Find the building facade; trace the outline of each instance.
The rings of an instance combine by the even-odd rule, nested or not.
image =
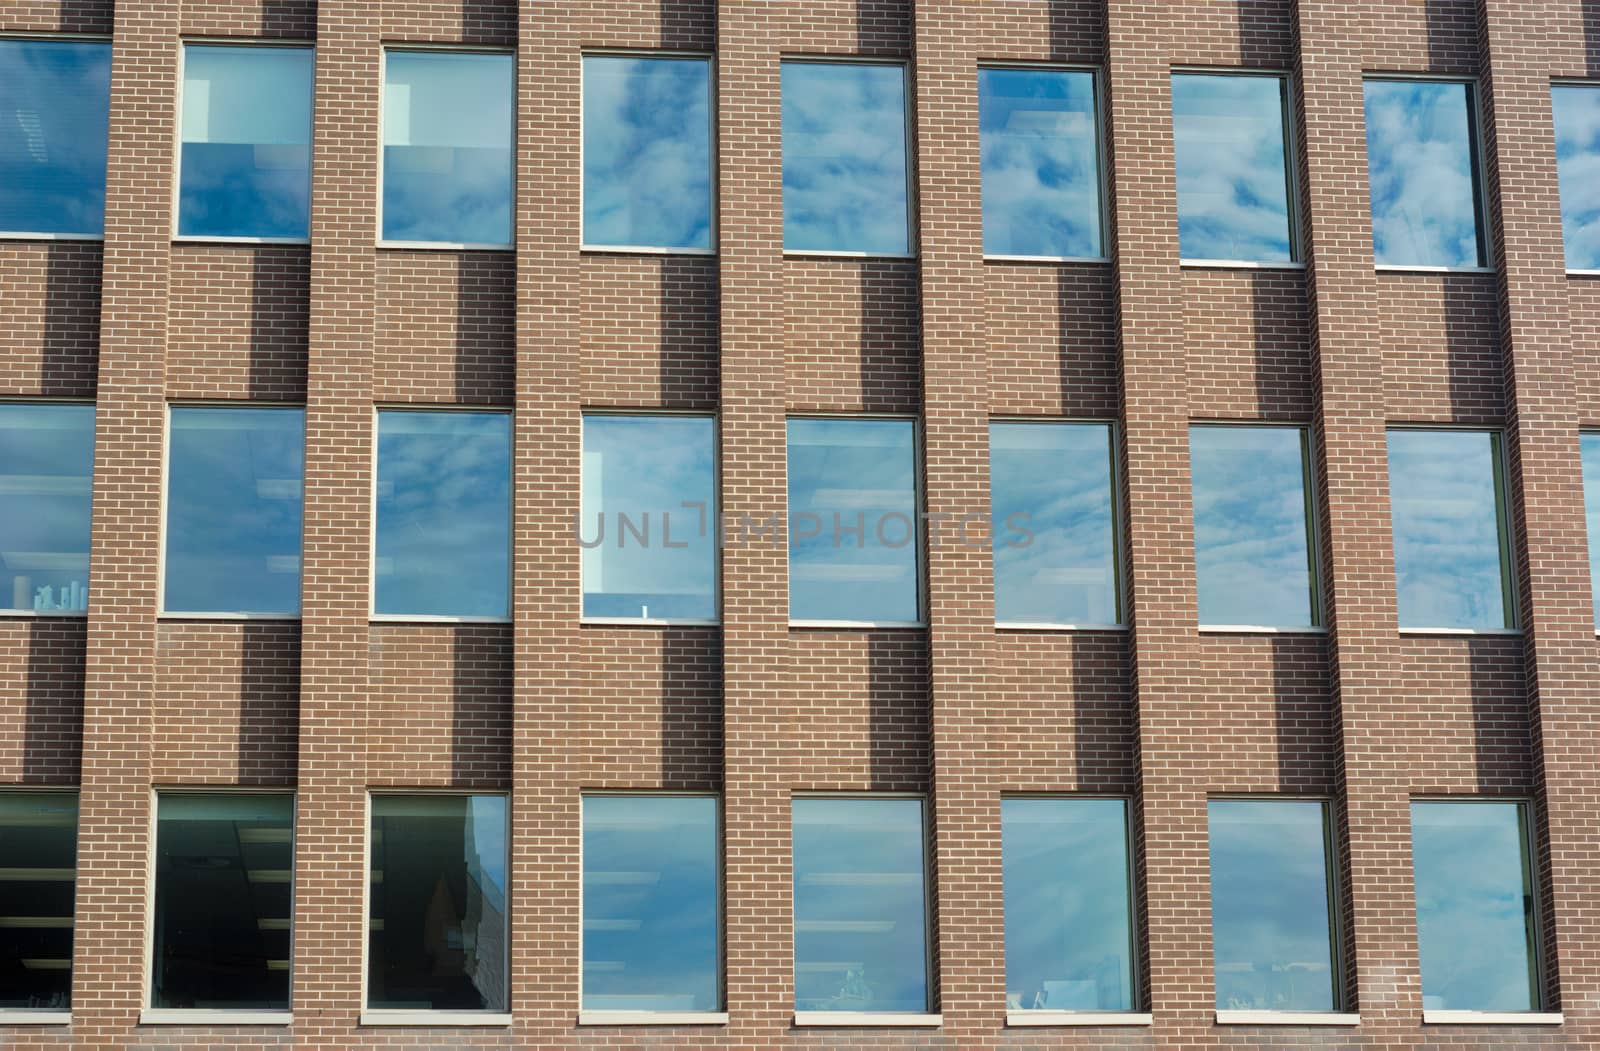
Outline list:
[[[1600,1044],[1600,661],[1585,520],[1583,429],[1600,427],[1600,267],[1584,250],[1594,145],[1585,79],[1600,79],[1600,9],[1586,0],[814,0],[7,0],[0,8],[0,166],[0,443],[0,532],[11,615],[0,617],[0,860],[2,1044],[9,1047],[1111,1046],[1588,1047]],[[591,516],[665,478],[722,528],[675,545],[595,546]],[[685,150],[648,153],[599,137],[607,59],[673,60],[674,93],[618,76]],[[997,519],[1063,502],[1068,546],[1015,562]],[[444,430],[480,455],[402,458]],[[60,175],[104,141],[103,188]],[[1005,151],[1044,150],[1005,184]]]

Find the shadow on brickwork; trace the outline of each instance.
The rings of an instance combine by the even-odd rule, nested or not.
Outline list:
[[[1600,0],[1581,0],[1583,34],[1584,38],[1586,75],[1592,78],[1600,77]]]
[[[40,393],[49,396],[92,396],[96,389],[102,253],[100,244],[85,242],[55,242],[46,246],[46,276],[43,318],[43,353]]]
[[[717,12],[715,0],[658,0],[660,35],[660,47],[667,49],[698,50],[711,50],[715,49]]]
[[[858,361],[862,411],[871,412],[915,412],[919,408],[921,395],[920,302],[916,261],[864,261],[859,264],[860,346]],[[982,304],[974,304],[973,309],[982,310]]]
[[[515,400],[515,259],[508,253],[466,253],[456,256],[455,352],[454,373],[455,398],[461,404],[510,406]]]
[[[1267,641],[1270,654],[1276,736],[1275,745],[1279,791],[1310,795],[1331,795],[1338,786],[1338,756],[1340,745],[1329,673],[1327,640],[1325,636],[1271,636]]]
[[[660,340],[658,348],[658,381],[662,407],[678,409],[709,409],[717,406],[719,374],[717,290],[719,274],[715,258],[663,257],[659,263]]]
[[[298,746],[299,625],[295,624],[245,623],[240,625],[239,725],[237,740],[237,766],[240,783],[290,784],[296,778]]]
[[[926,791],[930,782],[930,693],[928,640],[925,632],[872,631],[865,633],[867,651],[871,789],[885,791]]]
[[[1311,352],[1310,323],[1305,271],[1263,271],[1249,274],[1252,315],[1252,343],[1255,366],[1254,375],[1257,403],[1265,416],[1304,420],[1314,415],[1314,384]]]
[[[296,402],[304,400],[308,354],[309,314],[309,248],[297,246],[257,246],[252,257],[249,328],[249,396],[264,400]]]
[[[83,717],[84,655],[86,640],[86,621],[80,620],[38,620],[27,624],[28,653],[26,666],[25,705],[20,778],[24,784],[73,783],[79,779]]]
[[[298,39],[314,39],[316,32],[316,0],[260,0],[261,8],[260,35],[264,37],[278,37]]]
[[[513,697],[512,626],[492,623],[488,625],[455,625],[451,633],[450,748],[452,786],[500,789],[510,786],[512,763]]]
[[[719,788],[722,769],[721,667],[720,632],[709,628],[668,628],[662,632],[661,742],[662,746],[660,781],[662,788],[687,791]]]
[[[1136,701],[1132,690],[1129,643],[1127,633],[1080,633],[1070,637],[1070,698],[1073,753],[1070,759],[1074,769],[1063,774],[1063,780],[1083,792],[1118,794],[1132,792],[1137,780],[1138,744]]]
[[[1283,68],[1294,63],[1293,47],[1295,14],[1293,0],[1240,0],[1234,5],[1238,14],[1238,29],[1240,65],[1247,68]]]
[[[1453,418],[1457,422],[1501,423],[1505,412],[1505,394],[1499,296],[1494,276],[1489,274],[1443,275],[1441,289],[1445,333],[1446,365]]]
[[[1426,21],[1429,56],[1429,71],[1437,73],[1450,73],[1477,75],[1480,71],[1478,30],[1477,23],[1477,0],[1424,0],[1424,16]]]

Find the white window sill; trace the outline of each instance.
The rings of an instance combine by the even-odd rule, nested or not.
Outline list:
[[[1569,268],[1565,272],[1568,277],[1593,277],[1600,276],[1600,269],[1576,269]]]
[[[1325,635],[1328,629],[1320,626],[1300,626],[1284,627],[1245,625],[1216,625],[1202,624],[1198,626],[1198,631],[1203,634],[1280,634],[1303,635]]]
[[[1435,266],[1419,265],[1375,264],[1375,270],[1381,273],[1456,274],[1491,274],[1495,272],[1494,268],[1474,266]]]
[[[470,243],[415,241],[394,241],[381,239],[376,242],[376,248],[386,249],[445,251],[475,251],[514,252],[515,243]]]
[[[309,237],[271,237],[179,235],[174,235],[173,244],[216,245],[294,245],[307,246],[311,243]]]
[[[579,1011],[578,1024],[584,1026],[684,1026],[702,1026],[727,1025],[730,1017],[724,1012],[622,1010]]]
[[[35,618],[70,618],[81,619],[87,616],[87,610],[34,610],[12,609],[0,609],[0,617]]]
[[[606,626],[663,627],[713,627],[720,626],[720,621],[712,619],[631,618],[627,617],[580,617],[580,624]]]
[[[917,258],[916,253],[862,252],[838,250],[801,250],[784,248],[783,253],[784,257],[819,259],[867,260],[913,260]]]
[[[642,246],[597,245],[581,244],[580,252],[594,254],[637,255],[687,256],[710,257],[717,255],[717,249],[712,248]]]
[[[935,1013],[891,1012],[805,1011],[796,1011],[794,1015],[794,1026],[799,1027],[863,1028],[868,1027],[917,1027],[932,1028],[942,1026],[942,1015]]]
[[[1056,256],[1034,255],[992,254],[985,254],[983,258],[984,262],[1021,263],[1106,265],[1111,262],[1107,256]]]
[[[0,1028],[18,1025],[38,1026],[49,1025],[67,1025],[71,1023],[71,1012],[67,1010],[48,1010],[17,1008],[15,1009],[0,1009]]]
[[[509,1013],[420,1010],[380,1010],[362,1010],[359,1020],[360,1026],[462,1027],[487,1027],[511,1025],[513,1016]]]
[[[513,622],[510,617],[452,616],[434,615],[370,614],[370,623],[395,624],[509,624]]]
[[[1149,1013],[1106,1011],[1061,1011],[1039,1009],[1035,1010],[1007,1010],[1006,1025],[1012,1027],[1152,1026],[1154,1017]]]
[[[1528,1025],[1551,1026],[1563,1024],[1563,1015],[1558,1012],[1545,1013],[1539,1012],[1490,1012],[1447,1010],[1423,1010],[1423,1024],[1460,1025]]]
[[[1429,627],[1400,627],[1398,631],[1400,635],[1411,636],[1519,636],[1523,631],[1519,628],[1465,628]]]
[[[1253,1010],[1217,1010],[1216,1021],[1218,1025],[1314,1026],[1357,1026],[1361,1020],[1358,1013],[1294,1011]]]
[[[104,240],[104,234],[50,233],[44,233],[13,231],[0,231],[0,241],[37,241],[41,242],[58,241],[87,241],[100,242]]]
[[[268,1011],[213,1009],[165,1009],[147,1008],[140,1012],[139,1025],[247,1025],[280,1026],[293,1024],[293,1014],[289,1011]]]
[[[1286,271],[1306,270],[1306,263],[1299,261],[1259,261],[1212,259],[1180,259],[1180,268],[1207,269],[1287,270]]]
[[[299,612],[269,613],[249,613],[210,611],[205,612],[193,611],[176,612],[164,611],[158,614],[160,620],[181,621],[253,621],[298,622],[302,619]]]
[[[1022,622],[996,621],[995,628],[1002,631],[1035,632],[1124,632],[1128,630],[1127,625],[1115,624],[1060,624],[1040,622]]]
[[[789,623],[789,628],[814,629],[921,629],[928,627],[925,621],[871,621],[808,619],[791,619]]]

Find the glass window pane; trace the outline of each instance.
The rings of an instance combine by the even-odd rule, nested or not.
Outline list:
[[[586,797],[583,801],[583,949],[582,1008],[588,1010],[715,1011],[719,1006],[719,844],[717,799],[710,797],[622,795]]]
[[[1220,1010],[1331,1011],[1336,1007],[1326,835],[1326,805],[1316,800],[1213,800],[1208,804],[1216,1006]]]
[[[0,39],[0,231],[11,232],[97,235],[103,231],[107,155],[111,45],[107,42],[81,42],[58,40]]]
[[[855,64],[840,62],[783,62],[781,66],[784,247],[791,250],[835,251],[874,254],[904,254],[909,251],[904,68],[897,64]]]
[[[1596,628],[1600,631],[1600,434],[1582,434],[1580,441],[1585,503],[1589,561]]]
[[[909,623],[919,621],[917,562],[915,425],[911,420],[799,418],[788,420],[789,581],[790,619]]]
[[[715,422],[711,417],[594,415],[584,417],[582,475],[583,615],[591,617],[693,620],[713,620],[717,617],[716,574]]]
[[[300,610],[304,410],[279,408],[175,407],[171,410],[167,475],[164,610],[171,612],[213,612],[295,614]]]
[[[586,245],[711,249],[710,61],[699,58],[663,58],[628,56],[585,56],[583,60],[583,240]]]
[[[1094,75],[1086,71],[1004,68],[979,68],[978,84],[984,252],[991,255],[1066,257],[1099,257],[1103,255],[1097,118]]]
[[[505,797],[496,795],[374,795],[371,800],[368,983],[367,1006],[376,1009],[507,1011],[507,814]]]
[[[1125,802],[1114,799],[1005,799],[1001,803],[1007,1006],[1008,1010],[1131,1010],[1134,1005],[1128,846]]]
[[[93,404],[0,402],[0,608],[41,612],[84,612],[87,608],[95,413]]]
[[[74,917],[78,802],[76,792],[0,791],[0,854],[20,875],[0,881],[0,915],[19,918],[0,938],[0,1008],[67,1011],[70,1007]]]
[[[181,129],[179,235],[188,236],[304,238],[308,235],[314,51],[310,48],[187,45],[185,49]]]
[[[1457,82],[1418,80],[1367,80],[1364,85],[1370,197],[1375,260],[1379,265],[1472,267],[1486,265],[1481,235],[1470,85]]]
[[[1491,432],[1459,430],[1391,430],[1388,434],[1390,492],[1399,622],[1402,627],[1437,628],[1505,628],[1512,624],[1504,593],[1504,555],[1499,486],[1499,435]]]
[[[1274,75],[1176,74],[1171,78],[1180,254],[1185,259],[1215,259],[1235,261],[1278,262],[1293,260],[1287,183],[1283,79]]]
[[[1110,427],[1106,424],[992,423],[990,429],[991,484],[996,620],[1002,623],[1107,625],[1119,622]]]
[[[383,106],[383,146],[382,235],[385,240],[508,245],[512,240],[514,58],[507,54],[437,51],[388,51],[385,55]]]
[[[289,1010],[293,851],[293,797],[286,794],[212,794],[162,793],[158,798],[151,1006],[157,1008]]]
[[[1304,430],[1288,427],[1194,426],[1190,436],[1199,620],[1200,624],[1302,627],[1314,625],[1306,507]]]
[[[802,798],[793,800],[793,874],[796,1010],[806,1011],[922,1012],[928,1010],[926,920],[922,802],[917,799],[859,798]]]
[[[1527,1011],[1538,1009],[1533,892],[1528,860],[1525,806],[1516,802],[1429,802],[1412,803],[1412,846],[1423,1004],[1428,1010]]]
[[[454,411],[383,411],[378,414],[378,441],[374,576],[374,610],[377,614],[470,617],[509,616],[510,484],[511,422],[510,414]]]
[[[1556,85],[1551,89],[1566,267],[1570,269],[1600,270],[1600,85]]]

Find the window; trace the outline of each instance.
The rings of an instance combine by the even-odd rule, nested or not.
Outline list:
[[[171,409],[169,424],[163,588],[163,611],[170,613],[295,616],[299,613],[304,443],[304,411],[293,408],[179,406]]]
[[[0,402],[0,610],[55,614],[83,614],[87,609],[95,414],[93,404]]]
[[[1326,803],[1315,800],[1212,799],[1208,806],[1216,1009],[1332,1012],[1339,1002],[1333,935]]]
[[[784,245],[785,250],[870,255],[906,255],[910,253],[905,70],[900,64],[826,61],[784,61],[781,66]]]
[[[314,53],[312,48],[190,45],[184,47],[178,233],[185,237],[223,238],[303,239],[308,237]]]
[[[793,799],[793,877],[796,1011],[925,1012],[929,1008],[923,815],[920,798],[836,798],[811,797]]]
[[[1566,268],[1570,270],[1600,270],[1600,84],[1555,84],[1551,90]]]
[[[393,50],[385,52],[383,109],[382,238],[387,241],[457,244],[478,247],[509,247],[512,240],[513,163],[515,64],[510,54],[443,50],[415,51]]]
[[[70,1010],[74,920],[78,802],[76,792],[17,790],[0,791],[0,854],[8,867],[0,878],[0,912],[8,921],[0,941],[0,1008],[63,1012]]]
[[[1172,101],[1180,254],[1184,260],[1219,260],[1268,263],[1295,260],[1286,142],[1286,78],[1276,74],[1241,74],[1179,73],[1172,76]]]
[[[705,58],[626,55],[588,55],[583,57],[583,244],[588,247],[634,247],[703,251],[712,250],[711,63]]]
[[[1135,1005],[1127,805],[1119,799],[1069,798],[1010,798],[1001,802],[1003,896],[1004,900],[1007,1010],[1128,1011]]]
[[[293,867],[293,796],[283,794],[171,792],[158,794],[152,968],[151,1007],[288,1011]]]
[[[895,624],[913,624],[919,622],[917,513],[915,423],[905,419],[796,418],[788,420],[789,590],[791,620]]]
[[[1101,187],[1095,75],[1091,71],[990,67],[978,69],[978,87],[984,250],[987,255],[1056,258],[1103,258]]]
[[[507,1011],[507,810],[505,797],[496,795],[374,795],[371,799],[371,822],[367,1007],[377,1010]]]
[[[717,514],[715,468],[715,421],[709,416],[635,415],[586,415],[583,425],[581,542],[582,546],[583,616],[596,619],[657,620],[712,623],[717,618]]]
[[[1514,801],[1413,801],[1411,806],[1413,863],[1423,1002],[1424,1010],[1533,1011],[1541,1007],[1536,920],[1525,803]]]
[[[1202,625],[1302,628],[1317,625],[1318,617],[1308,509],[1308,455],[1306,431],[1298,427],[1223,425],[1190,427],[1190,441],[1199,621]]]
[[[1106,626],[1120,623],[1111,426],[1103,423],[997,422],[990,425],[991,495],[994,555],[995,615],[998,623],[1067,626]]]
[[[1584,433],[1580,438],[1590,573],[1591,577],[1592,601],[1595,607],[1596,632],[1600,634],[1600,434]]]
[[[719,943],[719,839],[717,799],[710,796],[631,795],[586,796],[583,801],[583,948],[582,1009],[682,1012],[716,1012],[720,1002]]]
[[[1379,266],[1477,268],[1488,265],[1482,218],[1475,107],[1472,85],[1463,82],[1420,80],[1367,80],[1364,85],[1370,197],[1375,260]]]
[[[32,39],[0,39],[0,232],[98,238],[103,232],[109,114],[111,47],[109,42]]]
[[[1509,599],[1508,542],[1503,494],[1500,434],[1483,430],[1389,430],[1388,435],[1389,478],[1399,623],[1402,628],[1507,629],[1515,626],[1514,603]]]
[[[379,412],[374,535],[374,611],[375,615],[465,618],[504,618],[509,616],[511,415],[497,412],[383,410]]]

